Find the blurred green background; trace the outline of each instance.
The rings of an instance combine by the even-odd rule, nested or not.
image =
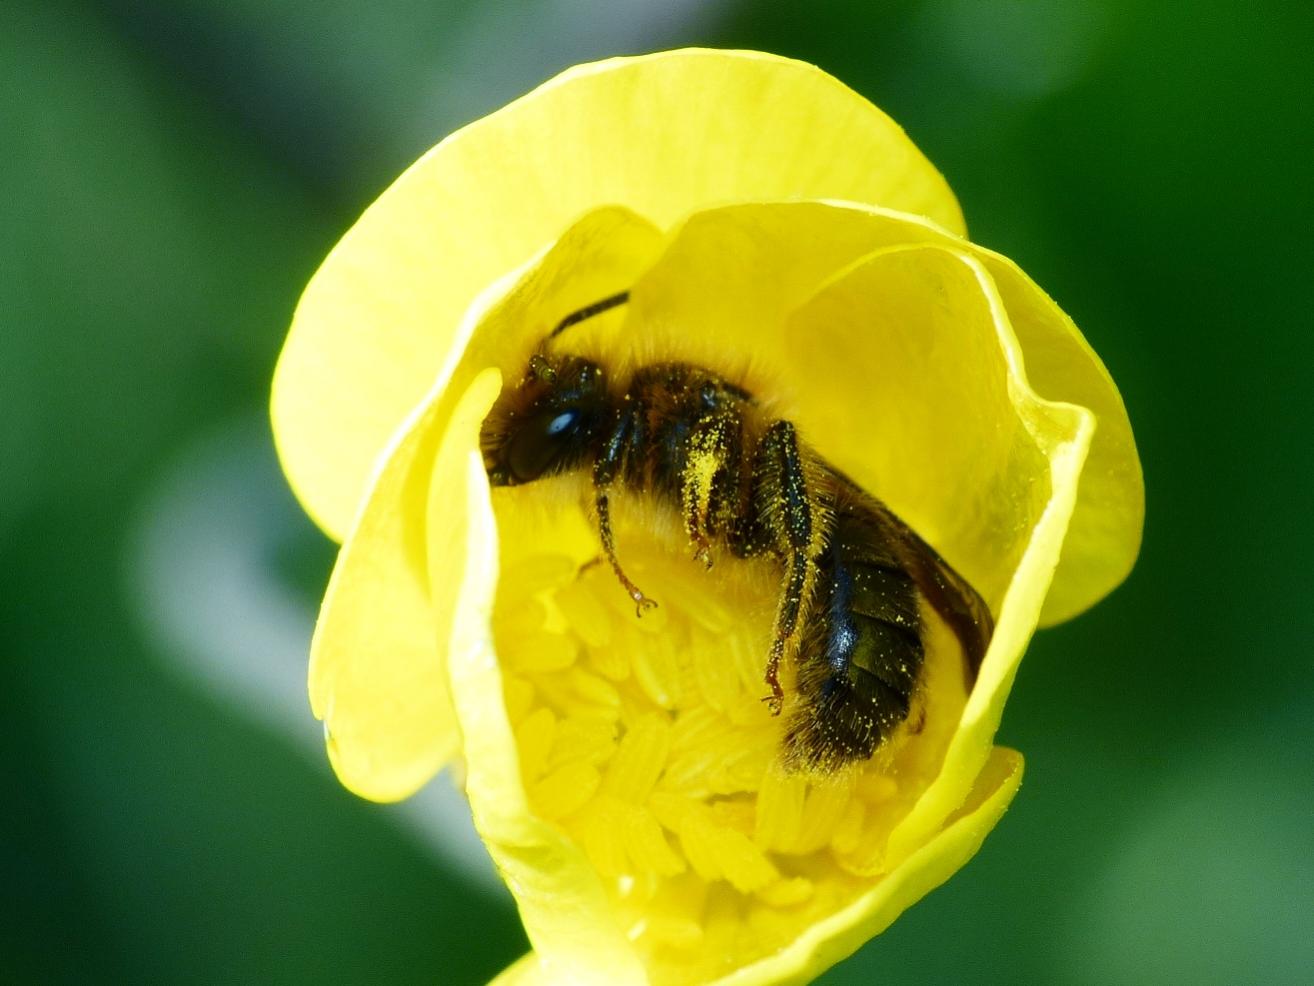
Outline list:
[[[331,778],[304,696],[305,643],[333,551],[289,499],[272,454],[264,410],[270,373],[297,295],[324,252],[390,179],[440,137],[578,60],[692,43],[760,48],[817,62],[891,112],[951,180],[976,239],[1014,257],[1074,315],[1121,385],[1140,442],[1150,499],[1144,551],[1131,581],[1089,615],[1036,638],[1006,715],[1001,739],[1027,753],[1028,778],[1013,808],[970,867],[829,975],[824,983],[1300,983],[1314,981],[1314,605],[1311,281],[1314,277],[1314,8],[1302,3],[1037,2],[766,3],[749,0],[398,0],[389,3],[234,0],[7,0],[0,12],[0,642],[4,790],[0,795],[0,983],[478,983],[526,947],[513,909],[461,832],[459,804],[440,778],[415,804],[382,808],[355,800]]]

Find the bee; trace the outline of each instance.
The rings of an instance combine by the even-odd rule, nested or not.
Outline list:
[[[628,302],[627,291],[600,300],[562,319],[531,356],[522,380],[503,391],[482,426],[481,448],[491,484],[514,487],[575,470],[589,470],[601,551],[639,615],[656,604],[628,577],[617,557],[611,515],[612,496],[621,489],[647,493],[678,511],[695,557],[710,566],[713,546],[741,559],[764,557],[775,563],[781,585],[764,677],[771,714],[780,715],[786,697],[779,678],[782,661],[793,661],[798,698],[784,729],[782,760],[788,768],[831,771],[868,759],[909,715],[925,656],[921,602],[925,602],[942,617],[961,643],[970,688],[994,629],[990,610],[969,583],[892,511],[803,443],[791,421],[775,418],[751,392],[706,368],[683,362],[649,362],[614,380],[599,362],[553,350],[553,343],[568,327]]]

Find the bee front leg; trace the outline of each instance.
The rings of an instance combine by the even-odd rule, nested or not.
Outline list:
[[[643,408],[636,402],[628,402],[603,445],[601,454],[594,465],[593,479],[600,540],[606,557],[620,583],[636,606],[636,616],[641,617],[646,610],[657,607],[657,603],[645,594],[623,571],[616,556],[610,513],[609,491],[621,468],[629,449],[642,438]]]
[[[779,666],[800,625],[802,615],[811,596],[816,570],[815,560],[824,546],[824,518],[817,516],[821,506],[808,479],[808,465],[800,449],[793,424],[782,420],[770,426],[758,445],[755,457],[751,508],[758,525],[764,528],[772,544],[785,560],[785,577],[776,619],[775,632],[764,678],[772,693],[765,699],[773,715],[779,715],[783,706],[784,693],[779,682]]]
[[[611,526],[608,495],[606,490],[597,490],[595,504],[598,515],[600,537],[605,555],[622,586],[636,605],[636,616],[641,617],[645,611],[658,605],[656,601],[645,595],[642,591],[622,570],[615,553],[614,538]]]

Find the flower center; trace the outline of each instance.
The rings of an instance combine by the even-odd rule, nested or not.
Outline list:
[[[532,521],[533,539],[515,536],[528,490],[516,490],[496,499],[504,554],[493,623],[508,715],[516,732],[523,784],[534,812],[557,825],[585,853],[612,899],[622,928],[643,955],[654,983],[709,977],[781,948],[809,924],[849,903],[900,860],[887,859],[887,836],[935,775],[966,699],[960,652],[953,634],[928,610],[925,668],[910,717],[870,760],[836,774],[789,772],[780,764],[781,737],[798,699],[789,688],[793,669],[783,668],[788,697],[782,716],[770,714],[763,677],[780,577],[774,562],[719,558],[709,571],[647,514],[618,525],[618,555],[628,574],[660,606],[640,616],[599,553],[587,520],[578,509],[556,535]]]

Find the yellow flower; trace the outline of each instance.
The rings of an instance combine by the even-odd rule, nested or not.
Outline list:
[[[350,789],[378,801],[405,797],[448,763],[461,762],[476,824],[517,900],[535,951],[505,973],[506,982],[738,983],[806,980],[855,949],[970,858],[1018,788],[1022,757],[992,744],[1003,704],[1030,633],[1086,609],[1125,577],[1138,549],[1143,507],[1140,469],[1123,405],[1105,369],[1067,317],[1011,261],[967,241],[958,205],[942,179],[891,120],[815,67],[751,52],[681,51],[578,67],[439,144],[386,191],[328,257],[303,296],[274,380],[273,422],[285,469],[306,508],[342,546],[313,641],[310,689],[337,773]],[[534,345],[567,313],[626,289],[631,303],[575,327],[559,344],[612,365],[672,357],[745,380],[827,460],[886,501],[979,590],[997,620],[989,651],[969,693],[954,635],[933,619],[917,713],[863,766],[826,779],[778,767],[781,721],[760,700],[776,589],[754,565],[726,560],[709,573],[666,536],[662,513],[623,500],[615,507],[619,552],[629,573],[662,606],[640,619],[599,557],[599,541],[576,475],[490,491],[478,446],[479,429],[503,382],[518,383]]]

